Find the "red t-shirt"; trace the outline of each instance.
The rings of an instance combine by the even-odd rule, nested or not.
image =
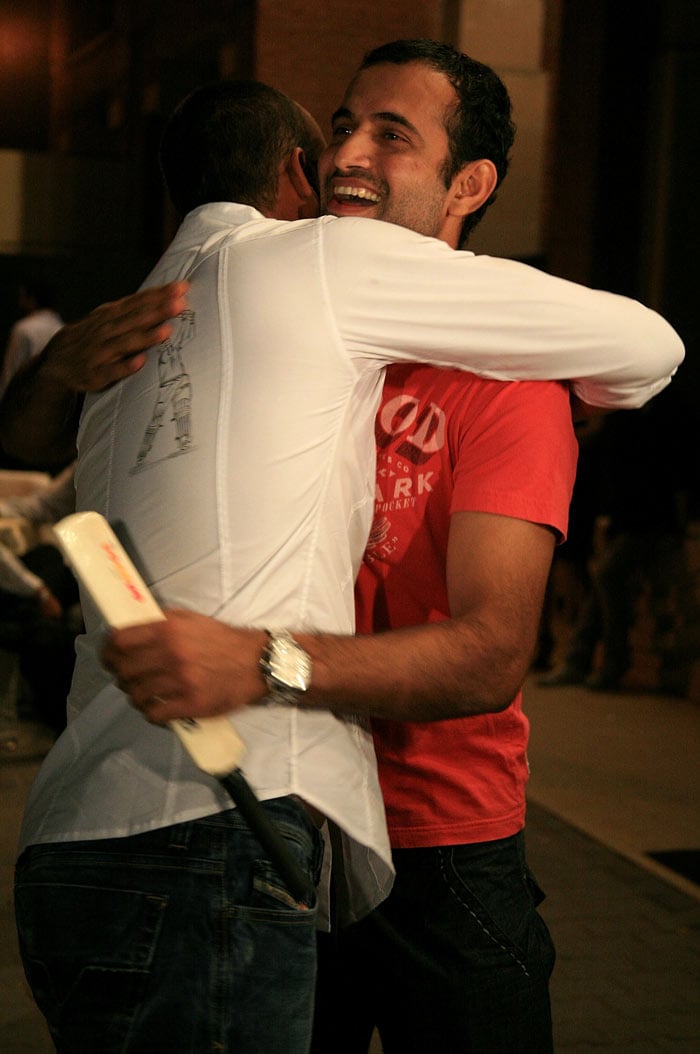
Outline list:
[[[462,372],[411,365],[389,367],[376,426],[378,464],[374,522],[356,588],[357,631],[368,632],[438,621],[450,617],[444,572],[451,512],[478,511],[509,516],[551,526],[565,537],[577,452],[566,388],[555,382],[501,382],[479,379]],[[373,721],[373,727],[392,846],[403,848],[495,840],[516,833],[524,824],[528,726],[519,694],[505,712],[430,723]]]

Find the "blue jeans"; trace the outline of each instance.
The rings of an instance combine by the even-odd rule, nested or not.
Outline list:
[[[305,1054],[309,1050],[316,968],[315,907],[301,909],[290,896],[236,809],[200,820],[125,838],[32,846],[22,854],[16,868],[15,905],[23,964],[33,995],[46,1018],[59,1054],[120,1054],[229,1052],[235,1054]],[[302,807],[291,797],[263,803],[313,885],[318,883],[323,840]]]
[[[552,1051],[552,1029],[548,983],[554,962],[554,949],[547,927],[535,909],[543,896],[525,863],[523,835],[479,844],[393,851],[398,877],[389,898],[366,919],[333,937],[319,934],[319,975],[313,1047],[314,1054],[366,1054],[374,1026],[379,1029],[385,1054],[423,1054],[432,1050],[445,1054],[545,1054]]]

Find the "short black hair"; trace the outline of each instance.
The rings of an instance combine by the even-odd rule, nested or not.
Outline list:
[[[261,82],[236,80],[218,82],[198,88],[181,101],[166,124],[160,145],[160,164],[168,192],[176,209],[182,215],[203,204],[218,201],[239,202],[263,209],[271,209],[277,195],[279,166],[297,145],[308,155],[305,169],[314,172],[318,149],[301,109],[283,93]]]
[[[445,75],[457,93],[459,104],[445,116],[449,147],[449,157],[441,173],[448,187],[455,175],[469,162],[483,158],[491,160],[496,168],[499,186],[507,173],[515,129],[511,117],[512,111],[511,102],[505,85],[491,68],[446,44],[428,39],[406,39],[381,45],[366,54],[359,68],[363,69],[383,63],[400,64],[420,62]],[[461,247],[496,196],[495,190],[488,201],[464,220],[460,242]]]

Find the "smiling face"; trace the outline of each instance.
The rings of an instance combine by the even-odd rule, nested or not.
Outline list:
[[[439,236],[447,222],[455,190],[445,185],[442,173],[449,154],[446,115],[458,103],[456,94],[447,77],[420,62],[410,62],[405,64],[384,63],[361,70],[351,83],[341,106],[333,116],[331,141],[321,156],[320,169],[322,211],[338,216],[363,216],[387,221],[427,235]]]

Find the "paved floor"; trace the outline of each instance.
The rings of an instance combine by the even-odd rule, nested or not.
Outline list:
[[[532,723],[530,802],[528,828],[529,860],[548,895],[543,908],[559,952],[552,987],[556,1051],[672,1052],[692,1054],[700,1053],[700,887],[651,860],[648,851],[700,848],[700,706],[682,699],[633,693],[597,695],[578,688],[540,689],[533,680],[526,688],[525,705]],[[3,884],[0,916],[0,1052],[42,1054],[53,1049],[27,991],[17,957],[11,906],[11,875],[15,841],[23,802],[47,739],[39,726],[24,725],[18,751],[0,764],[0,878]]]
[[[542,908],[559,950],[552,986],[556,1050],[585,1052],[605,1049],[615,1052],[700,1052],[700,886],[652,860],[648,852],[700,849],[700,705],[687,700],[648,693],[596,694],[579,687],[542,689],[531,677],[523,698],[531,724],[528,841],[530,862],[549,895]]]

